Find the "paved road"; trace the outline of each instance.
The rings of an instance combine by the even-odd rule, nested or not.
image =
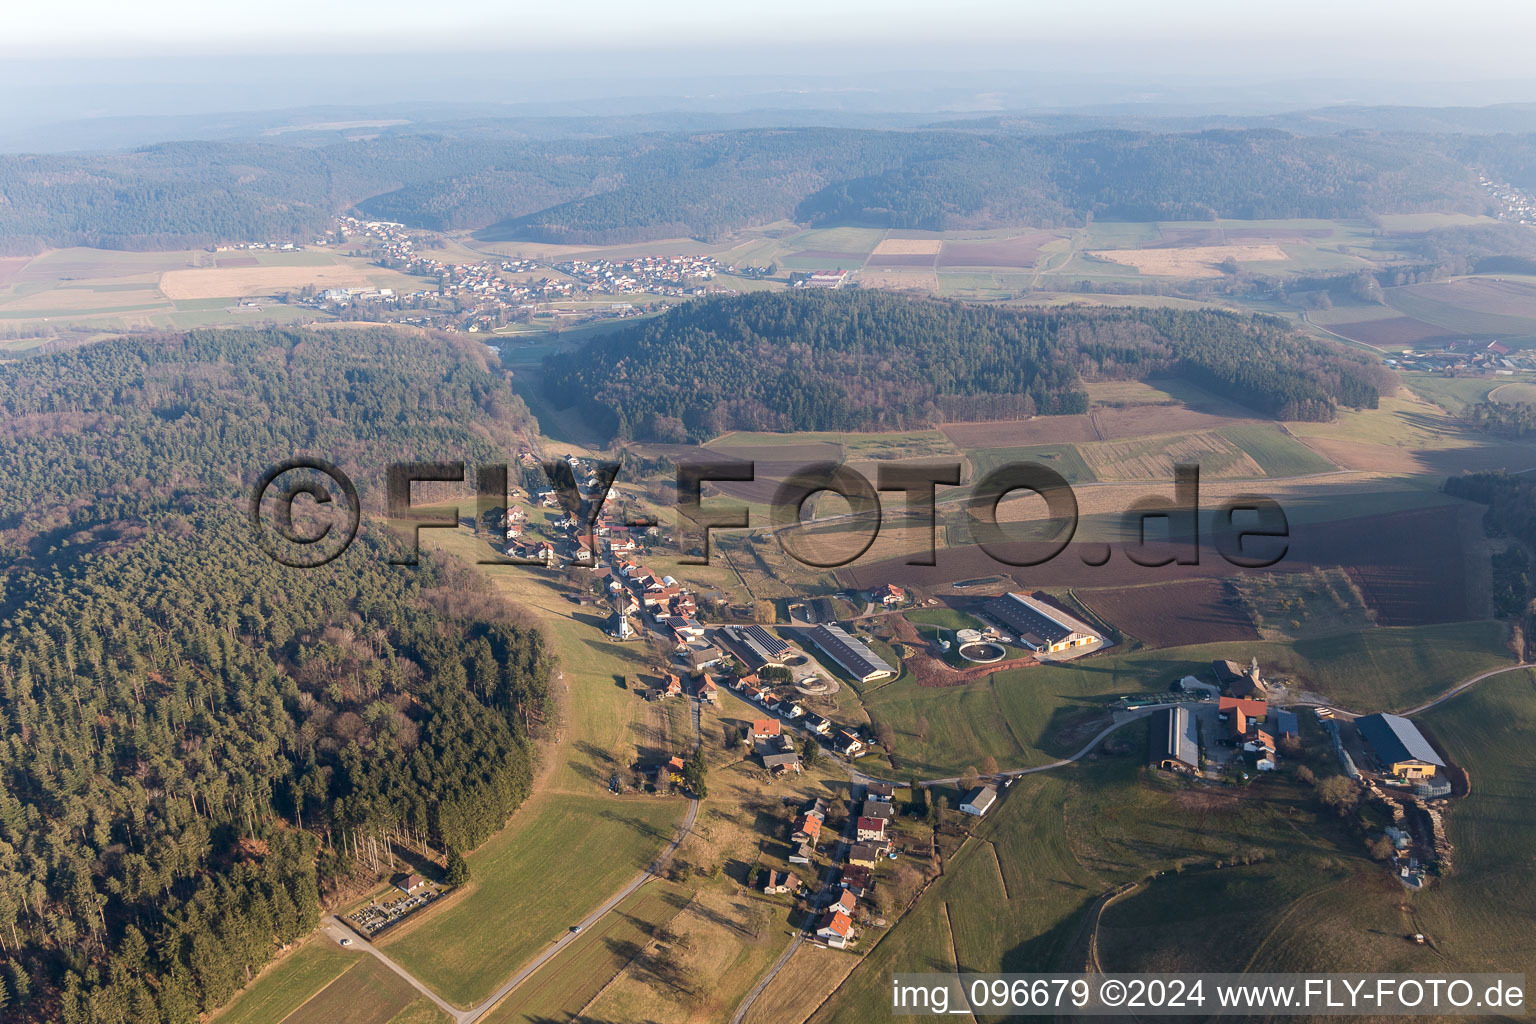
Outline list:
[[[460,1010],[448,1003],[418,980],[408,971],[390,958],[360,934],[334,915],[326,915],[322,920],[322,928],[331,939],[339,944],[350,939],[349,945],[355,946],[374,957],[461,1024],[474,1018],[473,1011]]]

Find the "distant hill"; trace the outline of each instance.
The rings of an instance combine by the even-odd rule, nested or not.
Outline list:
[[[1083,223],[1089,216],[1129,220],[1362,216],[1369,213],[1486,210],[1472,167],[1508,167],[1510,179],[1536,165],[1536,136],[1298,135],[1266,128],[1177,133],[1108,131],[1031,135],[1010,132],[857,130],[837,127],[691,132],[535,140],[509,134],[491,124],[454,134],[395,134],[315,146],[269,141],[168,143],[113,153],[0,156],[0,251],[27,252],[46,246],[85,245],[115,248],[173,248],[227,241],[304,238],[347,209],[428,229],[476,229],[482,237],[604,244],[682,235],[706,238],[785,218],[811,223],[934,229]]]
[[[1128,378],[1182,376],[1254,408],[1288,419],[1328,420],[1339,406],[1375,407],[1384,372],[1371,361],[1335,345],[1296,334],[1272,318],[1168,310],[1016,311],[853,290],[755,294],[686,303],[650,321],[604,335],[580,350],[546,359],[548,397],[559,406],[577,406],[586,419],[619,438],[698,443],[732,429],[773,431],[903,429],[956,420],[1019,419],[1038,414],[1079,413],[1088,407],[1079,372]]]

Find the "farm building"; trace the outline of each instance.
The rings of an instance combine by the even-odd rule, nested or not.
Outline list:
[[[1199,767],[1199,742],[1195,719],[1186,707],[1170,707],[1157,712],[1153,717],[1151,725],[1151,762],[1159,768],[1194,771]]]
[[[1021,643],[1033,650],[1054,653],[1102,642],[1102,638],[1089,626],[1062,610],[1053,607],[1029,595],[1011,592],[988,601],[982,609],[986,614],[1015,633]]]
[[[834,622],[815,626],[806,631],[805,635],[811,640],[853,678],[861,682],[868,682],[895,676],[897,671],[860,641],[850,635]]]
[[[1369,746],[1384,769],[1402,779],[1425,779],[1433,776],[1446,765],[1414,723],[1400,716],[1381,713],[1358,718],[1355,723],[1360,735]]]
[[[991,808],[997,799],[997,789],[991,785],[984,785],[970,792],[959,806],[959,810],[967,814],[979,817],[985,815]]]
[[[779,753],[761,753],[760,758],[764,767],[776,776],[792,772],[799,774],[801,770],[800,760],[797,754],[790,752],[781,752]]]
[[[1220,686],[1233,696],[1241,698],[1263,698],[1267,695],[1255,657],[1247,667],[1228,660],[1216,660],[1212,662],[1212,670]]]
[[[753,671],[766,667],[782,667],[794,650],[790,645],[761,626],[756,624],[744,627],[725,627],[718,632],[723,635],[732,651]]]

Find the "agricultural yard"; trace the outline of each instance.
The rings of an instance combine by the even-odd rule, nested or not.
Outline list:
[[[976,833],[954,857],[923,899],[862,962],[811,1019],[819,1024],[872,1021],[888,1018],[889,975],[917,964],[934,971],[1083,971],[1086,965],[1085,913],[1103,893],[1163,870],[1188,892],[1169,920],[1188,922],[1202,953],[1201,970],[1240,970],[1293,899],[1373,869],[1341,827],[1319,814],[1303,789],[1281,780],[1266,781],[1240,795],[1199,801],[1180,783],[1145,770],[1146,728],[1138,727],[1115,739],[1114,750],[1058,771],[1019,779],[991,815],[973,826]],[[1139,892],[1106,911],[1098,941],[1105,970],[1154,970],[1128,962],[1112,930],[1150,919]]]
[[[1064,664],[1005,669],[954,687],[923,687],[909,676],[862,692],[865,706],[872,720],[889,722],[896,731],[898,769],[933,776],[956,775],[989,754],[1004,768],[1027,767],[1072,754],[1105,722],[1104,704],[1124,694],[1162,691],[1183,675],[1207,676],[1211,660],[1222,658],[1245,662],[1256,656],[1267,675],[1293,679],[1296,687],[1353,710],[1390,710],[1414,706],[1478,671],[1512,663],[1502,623],[1481,621],[1416,627],[1370,628],[1350,633],[1284,642],[1241,640],[1148,650],[1115,651]]]
[[[801,1020],[806,1002],[825,996],[809,1019],[820,1024],[883,1020],[890,974],[920,964],[931,971],[1083,971],[1089,935],[1095,938],[1101,967],[1108,971],[1526,971],[1536,967],[1527,926],[1536,909],[1522,866],[1536,852],[1530,746],[1520,740],[1536,725],[1536,675],[1513,673],[1494,678],[1425,715],[1427,725],[1474,780],[1472,794],[1451,807],[1448,827],[1457,851],[1455,873],[1420,893],[1408,893],[1362,851],[1360,841],[1286,772],[1241,790],[1202,792],[1145,768],[1146,726],[1128,727],[1096,755],[1062,770],[1020,778],[917,905],[838,983],[844,965],[832,965],[830,984],[816,984],[803,972],[794,976],[806,993],[783,1020]],[[1098,897],[1129,881],[1139,885],[1095,919],[1088,915]],[[1173,946],[1149,939],[1171,927],[1189,939]],[[1402,941],[1415,930],[1430,936],[1428,948]],[[1321,733],[1305,726],[1308,745],[1321,744]],[[768,990],[793,998],[794,982]]]

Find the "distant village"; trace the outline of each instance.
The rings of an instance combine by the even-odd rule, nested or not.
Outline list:
[[[289,303],[355,319],[383,320],[471,333],[490,332],[544,313],[567,325],[641,315],[659,300],[707,295],[721,269],[714,258],[706,255],[641,255],[626,259],[548,261],[495,255],[472,262],[454,262],[436,257],[417,246],[422,233],[396,223],[339,216],[332,234],[305,241],[259,242],[219,248],[224,249],[292,251],[349,245],[383,267],[435,282],[409,292],[387,288],[307,288],[286,297]],[[621,301],[627,295],[644,301]]]

